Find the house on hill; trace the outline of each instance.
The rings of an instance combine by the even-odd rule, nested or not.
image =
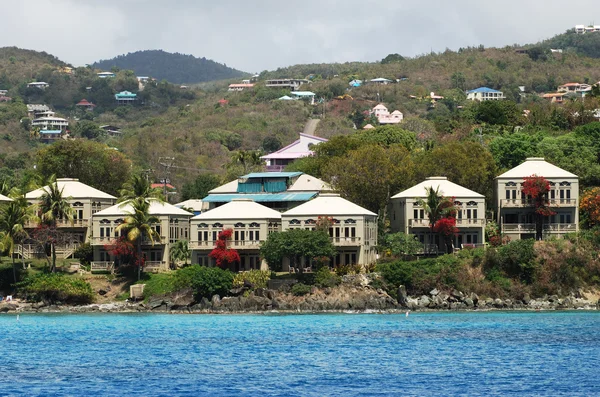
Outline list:
[[[228,91],[242,91],[245,89],[250,89],[254,87],[254,84],[250,83],[239,83],[237,84],[233,83],[235,84],[230,84],[228,87]]]
[[[393,111],[390,115],[387,107],[380,103],[373,108],[370,112],[370,114],[375,116],[380,124],[397,124],[403,121],[403,114],[398,110]]]
[[[84,98],[75,105],[76,106],[87,111],[93,111],[96,106],[96,105],[88,101]]]
[[[317,196],[322,192],[331,191],[331,186],[325,182],[317,178],[301,172],[260,172],[248,174],[211,190],[203,200],[203,212],[210,211],[235,199],[246,198],[263,205],[281,212],[288,210]]]
[[[101,125],[103,126],[99,126],[99,128],[107,133],[108,135],[113,136],[119,135],[122,134],[120,127],[119,127],[112,125]]]
[[[191,234],[189,247],[192,251],[192,262],[207,266],[215,266],[215,260],[208,256],[215,246],[220,232],[225,229],[232,229],[232,237],[229,243],[229,247],[238,251],[240,262],[235,264],[230,270],[235,271],[241,271],[255,269],[268,270],[268,266],[260,256],[260,247],[266,240],[270,233],[281,231],[281,223],[282,213],[255,202],[247,198],[237,198],[219,207],[194,217],[190,221]]]
[[[290,164],[297,159],[310,156],[314,154],[311,148],[313,145],[317,145],[323,142],[327,142],[327,139],[301,133],[299,139],[281,149],[267,155],[262,156],[260,157],[266,161],[266,167],[267,171],[274,171],[278,172],[283,171],[286,165]]]
[[[590,84],[580,83],[567,83],[559,86],[558,85],[557,92],[562,93],[574,93],[584,95],[587,93],[591,92],[592,87]]]
[[[408,234],[414,234],[425,246],[427,253],[445,252],[444,245],[439,236],[430,234],[430,223],[425,208],[421,205],[420,200],[425,200],[427,196],[427,189],[431,188],[438,191],[441,196],[452,198],[457,209],[456,220],[456,225],[459,231],[453,238],[453,246],[458,249],[466,245],[477,246],[484,243],[485,233],[485,199],[483,195],[449,181],[446,177],[429,177],[424,181],[391,197],[389,208],[390,224],[393,232],[402,232]]]
[[[385,85],[392,83],[393,83],[393,81],[389,79],[383,78],[375,78],[370,80],[370,83]]]
[[[115,99],[119,105],[127,104],[134,104],[137,99],[137,94],[127,91],[123,91],[116,94],[115,95]]]
[[[524,162],[510,170],[496,177],[496,192],[497,220],[502,232],[513,240],[518,239],[535,238],[536,234],[535,214],[532,199],[523,193],[523,184],[526,177],[535,176],[543,177],[549,182],[550,188],[547,199],[549,206],[555,214],[548,217],[543,225],[542,238],[560,237],[578,231],[579,182],[577,176],[546,161],[542,158],[527,158]]]
[[[293,91],[297,91],[304,84],[309,84],[311,81],[304,79],[287,79],[274,79],[266,80],[265,86],[275,88],[288,88]]]
[[[41,142],[46,143],[51,143],[55,141],[59,140],[63,138],[63,131],[59,129],[57,130],[51,130],[41,129],[39,132],[39,138]],[[66,134],[65,137],[67,136]]]
[[[4,95],[0,95],[0,102],[9,102],[13,99],[12,98]]]
[[[495,90],[487,87],[482,87],[472,90],[466,92],[468,100],[478,101],[497,100],[505,99],[502,91]]]
[[[45,117],[51,117],[55,115],[55,112],[51,111],[51,110],[47,105],[43,104],[28,104],[26,105],[27,107],[28,117],[32,119],[36,118]]]
[[[97,75],[98,78],[114,78],[116,76],[115,73],[111,72],[98,72]]]
[[[300,99],[307,99],[311,105],[315,105],[315,98],[316,94],[310,91],[293,91],[289,94],[293,97]]]
[[[39,127],[40,129],[47,130],[59,130],[66,131],[69,123],[66,119],[58,117],[39,117],[31,121],[31,125],[35,127]]]
[[[49,84],[45,82],[32,82],[27,84],[27,87],[30,88],[46,89],[48,86],[49,88]]]

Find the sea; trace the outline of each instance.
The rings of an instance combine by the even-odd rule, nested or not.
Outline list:
[[[600,396],[600,312],[590,311],[567,312],[437,312],[398,314],[303,314],[205,315],[138,314],[20,314],[0,315],[0,396],[415,396]]]

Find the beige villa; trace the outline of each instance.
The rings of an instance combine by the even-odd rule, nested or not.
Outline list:
[[[550,182],[550,190],[548,196],[549,206],[556,214],[549,217],[543,227],[542,238],[559,237],[569,233],[578,231],[579,180],[577,176],[546,161],[542,158],[527,158],[524,162],[512,169],[496,177],[496,190],[495,199],[497,207],[497,220],[502,232],[513,240],[518,239],[535,238],[536,230],[533,207],[531,200],[527,199],[522,191],[522,186],[525,177],[536,175],[543,177]]]
[[[171,244],[179,240],[190,240],[189,221],[193,214],[167,203],[150,200],[149,214],[157,217],[159,222],[151,226],[161,237],[153,242],[144,238],[142,242],[142,253],[145,259],[144,271],[163,271],[169,269],[170,253]],[[133,210],[131,205],[127,203],[120,203],[93,214],[92,231],[90,240],[93,248],[93,254],[92,271],[111,270],[115,264],[116,259],[107,252],[105,246],[116,242],[120,237],[126,235],[122,230],[121,234],[115,230]]]
[[[392,231],[413,234],[424,244],[428,252],[440,252],[445,251],[441,245],[439,236],[430,234],[430,224],[426,213],[419,200],[426,199],[428,188],[439,189],[439,194],[449,198],[453,198],[458,209],[456,225],[459,231],[453,238],[453,244],[455,248],[461,248],[465,246],[477,246],[484,243],[485,233],[485,196],[449,181],[446,177],[429,177],[424,181],[391,197],[389,208],[389,213]]]
[[[231,270],[236,271],[255,269],[268,270],[267,264],[261,260],[259,252],[260,246],[267,238],[270,233],[281,231],[281,213],[251,200],[246,198],[237,198],[228,203],[194,217],[190,221],[191,236],[189,246],[192,251],[192,262],[207,266],[214,266],[215,262],[208,255],[215,247],[219,232],[225,229],[232,229],[233,233],[232,238],[229,243],[229,247],[237,250],[240,256],[241,261]]]
[[[377,242],[377,214],[359,206],[333,193],[322,193],[317,197],[285,212],[282,215],[282,230],[288,230],[298,228],[314,230],[319,217],[325,217],[332,218],[332,224],[329,230],[330,237],[338,252],[333,260],[332,267],[343,264],[354,265],[367,265],[375,262],[377,258],[376,246]],[[289,269],[289,261],[284,261],[283,266],[285,271]],[[302,266],[309,266],[306,261]]]
[[[92,214],[116,204],[116,197],[82,183],[78,179],[66,178],[58,178],[55,183],[74,211],[73,221],[71,222],[61,219],[57,221],[57,227],[61,232],[61,238],[57,245],[57,257],[64,259],[71,257],[78,245],[89,240]],[[38,244],[26,243],[16,247],[16,252],[25,259],[43,255],[42,248]],[[38,204],[43,194],[48,190],[48,185],[25,194],[25,197],[30,204]],[[31,222],[25,225],[29,231],[37,227],[37,223]]]

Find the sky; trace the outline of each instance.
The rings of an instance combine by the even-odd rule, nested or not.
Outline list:
[[[0,37],[0,47],[13,46],[47,52],[68,63],[78,66],[140,50],[159,49],[207,58],[247,72],[258,72],[301,63],[320,63],[358,61],[378,61],[393,52],[412,57],[432,51],[456,50],[461,47],[484,45],[488,47],[532,43],[551,37],[579,24],[600,23],[600,1],[594,0],[340,0],[114,0],[91,1],[70,0],[1,0],[0,7],[3,33]]]

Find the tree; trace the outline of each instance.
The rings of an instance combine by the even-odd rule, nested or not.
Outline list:
[[[215,248],[209,253],[209,257],[214,258],[217,266],[223,269],[227,269],[233,266],[241,261],[239,254],[237,250],[229,248],[228,243],[231,238],[233,233],[232,229],[224,229],[219,233]]]
[[[395,256],[410,255],[414,255],[423,250],[423,244],[419,241],[415,235],[399,232],[397,233],[393,233],[386,235],[385,241],[385,245],[391,254]]]
[[[453,234],[457,233],[456,224],[456,208],[452,199],[447,198],[441,195],[439,191],[439,187],[434,190],[433,187],[426,187],[426,198],[417,200],[419,204],[423,207],[425,213],[429,221],[430,235],[430,244],[434,245],[433,236],[433,232],[440,234],[444,239],[448,251],[449,249],[448,240]]]
[[[251,150],[237,150],[232,156],[232,165],[242,165],[242,170],[244,175],[250,171],[262,166],[264,163],[261,158],[262,152],[258,150],[253,151]]]
[[[127,239],[131,242],[136,244],[137,252],[138,280],[141,278],[141,270],[144,264],[144,260],[142,256],[142,241],[147,238],[153,247],[156,239],[160,240],[160,236],[158,232],[152,228],[152,225],[159,223],[159,219],[155,216],[149,214],[150,204],[148,199],[137,198],[129,202],[131,209],[128,216],[125,217],[124,222],[115,229],[117,232],[124,231],[126,232]]]
[[[268,153],[274,152],[280,149],[282,145],[281,141],[275,136],[268,136],[263,139],[262,144],[261,146],[264,151]]]
[[[187,262],[190,257],[190,251],[188,245],[188,240],[177,240],[170,248],[170,259],[173,265],[177,262],[183,262],[185,267],[186,264],[187,266]]]
[[[315,258],[328,257],[333,257],[337,252],[331,241],[327,232],[315,230],[293,229],[282,232],[271,233],[263,244],[260,249],[261,256],[266,260],[272,270],[280,269],[283,258],[289,258],[293,267],[298,268],[302,256],[312,262]]]
[[[81,182],[111,194],[116,194],[124,182],[129,178],[132,163],[121,152],[104,144],[91,141],[78,139],[79,140],[62,140],[42,149],[37,152],[37,170],[45,178],[53,174],[60,178],[77,178]]]
[[[409,150],[415,149],[417,142],[415,132],[405,130],[395,125],[386,125],[384,126],[380,126],[367,131],[363,131],[358,134],[358,138],[361,142],[377,144],[381,146],[388,147],[396,144],[401,145]]]
[[[35,217],[32,206],[29,206],[23,195],[15,198],[10,202],[0,208],[0,231],[3,235],[2,241],[4,249],[7,250],[12,259],[14,281],[17,282],[14,252],[14,245],[29,236],[24,226],[27,222],[35,219]]]
[[[385,58],[382,59],[380,63],[382,64],[397,63],[403,61],[405,58],[399,54],[395,53],[390,53],[392,54],[388,54]]]
[[[524,178],[522,185],[522,192],[526,195],[528,200],[531,200],[534,210],[534,216],[536,227],[536,240],[541,240],[542,238],[543,226],[544,218],[557,214],[549,208],[548,193],[550,190],[550,184],[545,178],[534,174],[534,175]]]
[[[102,134],[103,131],[93,122],[88,120],[79,120],[73,129],[73,133],[78,136],[89,139],[95,139]]]
[[[191,199],[201,199],[207,196],[209,191],[219,186],[220,184],[220,178],[213,174],[202,174],[197,176],[195,180],[191,183],[185,183],[182,188],[182,199],[183,201]]]
[[[600,225],[600,187],[594,187],[585,190],[580,198],[580,203],[579,207],[581,214],[581,223],[587,227],[590,228]]]
[[[52,262],[50,271],[55,273],[56,267],[56,261],[57,227],[58,221],[67,221],[73,224],[73,218],[75,212],[68,201],[71,198],[63,196],[64,187],[60,190],[56,182],[47,186],[44,192],[40,197],[39,207],[41,214],[41,221],[50,228],[48,229],[53,231],[49,236],[49,240],[51,247]]]
[[[119,202],[128,202],[139,199],[144,200],[153,199],[163,202],[163,195],[160,188],[153,188],[147,178],[139,174],[133,174],[127,182],[124,183],[119,193]]]

